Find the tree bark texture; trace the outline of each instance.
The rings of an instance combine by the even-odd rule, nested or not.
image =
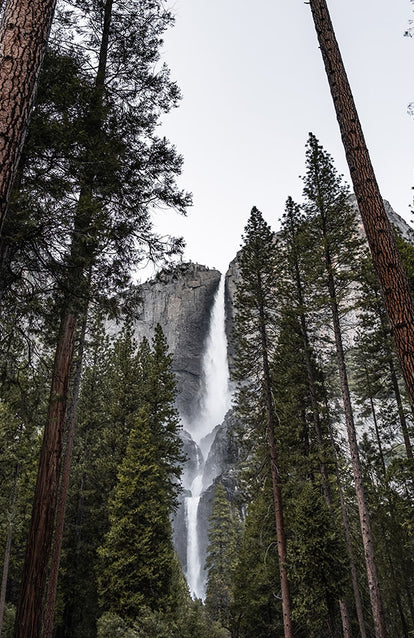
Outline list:
[[[9,198],[26,134],[37,85],[37,81],[47,44],[55,8],[56,0],[7,0],[0,27],[0,236],[7,211]]]
[[[75,369],[72,393],[72,397],[66,420],[67,438],[57,507],[55,531],[45,607],[43,618],[43,629],[42,638],[52,638],[54,621],[54,616],[63,536],[71,463],[73,450],[78,402],[80,392],[82,368],[87,319],[87,310],[85,310],[82,323],[81,333],[79,339],[79,347]]]
[[[40,638],[41,632],[43,601],[46,587],[48,562],[52,542],[61,464],[66,403],[73,355],[76,324],[76,315],[66,313],[61,323],[59,340],[55,357],[48,413],[40,456],[30,529],[26,549],[20,596],[16,615],[15,638]]]
[[[310,5],[340,129],[355,193],[368,242],[379,281],[392,330],[393,337],[411,403],[414,407],[414,307],[407,280],[395,243],[371,162],[349,83],[331,21],[326,0],[310,0]]]

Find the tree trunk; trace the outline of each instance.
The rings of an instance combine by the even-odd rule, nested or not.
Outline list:
[[[61,552],[67,500],[76,421],[78,402],[80,390],[83,358],[87,320],[87,310],[84,311],[81,333],[79,339],[79,350],[74,375],[74,379],[72,393],[72,398],[66,421],[67,421],[67,438],[56,517],[56,522],[53,547],[43,622],[43,629],[42,638],[52,638],[53,631],[54,617]]]
[[[320,458],[320,470],[322,478],[322,483],[325,500],[329,508],[332,508],[332,502],[329,477],[325,459],[322,429],[318,405],[315,378],[314,370],[311,353],[311,348],[305,313],[301,310],[299,314],[300,318],[300,324],[304,350],[307,375],[307,380],[311,403],[312,417]],[[296,242],[296,234],[294,226],[291,220],[290,229],[292,242],[293,262],[293,276],[296,286],[296,291],[300,309],[305,307],[302,279],[298,260]],[[342,598],[339,603],[344,638],[352,638],[352,631],[349,610],[346,601]]]
[[[17,487],[20,468],[18,463],[15,468],[15,475],[11,507],[5,551],[0,596],[0,637],[1,637],[3,622],[5,607],[7,585],[11,548],[13,529],[13,521],[15,513],[15,507],[17,495]]]
[[[366,145],[358,115],[328,10],[326,0],[310,0],[310,5],[340,129],[351,177],[361,216],[372,255],[374,266],[377,273],[391,326],[393,337],[411,404],[414,408],[414,307],[405,273],[402,266],[382,200]]]
[[[90,292],[90,272],[96,255],[97,245],[93,230],[95,207],[93,195],[96,173],[96,155],[95,142],[103,127],[103,112],[102,108],[112,6],[114,0],[105,0],[103,28],[95,86],[85,124],[87,139],[79,199],[75,217],[67,270],[68,274],[65,289],[66,295],[59,343],[56,353],[48,417],[42,446],[36,491],[23,574],[22,589],[17,610],[15,638],[39,638],[42,627],[42,605],[46,591],[47,571],[52,543],[63,449],[63,434],[68,388],[74,353],[74,342],[77,320],[82,314]]]
[[[390,332],[384,315],[379,311],[379,317],[384,343],[388,353],[390,375],[397,405],[398,413],[407,457],[412,463],[413,459],[413,454],[406,420],[396,371],[394,359],[394,353],[391,346],[390,339]],[[414,405],[411,404],[412,409],[414,414]]]
[[[31,523],[26,549],[21,589],[16,615],[15,638],[39,638],[41,630],[43,599],[46,586],[49,555],[52,542],[62,455],[64,423],[67,397],[73,355],[76,324],[76,316],[72,313],[65,313],[61,323],[59,339],[55,357],[48,413],[40,456],[39,467],[34,499]]]
[[[335,458],[335,466],[338,491],[340,499],[341,513],[345,534],[345,538],[350,565],[352,585],[356,610],[361,638],[367,638],[363,613],[362,603],[359,590],[357,574],[352,547],[352,542],[350,526],[343,492],[338,465]]]
[[[7,212],[9,198],[27,130],[37,84],[37,80],[46,48],[55,8],[56,0],[7,0],[0,26],[0,92],[1,96],[0,107],[0,236]]]
[[[386,638],[386,629],[375,559],[371,527],[363,480],[363,474],[360,459],[352,408],[340,326],[338,306],[336,300],[335,286],[333,278],[330,273],[328,277],[330,302],[335,338],[336,351],[346,425],[350,450],[361,528],[370,597],[373,615],[376,638]],[[326,259],[328,273],[330,266],[330,258],[328,253]]]
[[[412,463],[413,459],[413,455],[408,429],[407,422],[405,417],[404,410],[400,390],[398,383],[394,362],[390,358],[390,368],[391,380],[396,400],[399,418],[407,457]]]
[[[275,437],[275,413],[272,395],[270,369],[268,357],[268,341],[263,306],[259,300],[260,325],[264,387],[266,398],[266,413],[268,440],[271,468],[272,483],[275,517],[281,588],[284,631],[284,638],[293,638],[293,632],[289,581],[286,567],[287,561],[286,540],[283,515],[281,485],[280,474],[278,464]],[[259,280],[259,289],[261,289],[261,285]]]

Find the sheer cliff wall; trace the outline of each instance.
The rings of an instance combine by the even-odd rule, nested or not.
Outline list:
[[[151,340],[155,326],[159,323],[163,330],[173,357],[173,367],[177,380],[177,406],[184,419],[190,419],[197,412],[201,381],[202,355],[209,325],[210,315],[215,293],[218,287],[221,275],[218,271],[196,264],[180,264],[169,271],[162,271],[155,279],[143,284],[139,288],[141,299],[134,324],[135,336],[139,342],[144,336]]]

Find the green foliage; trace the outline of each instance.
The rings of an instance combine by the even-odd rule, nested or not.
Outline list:
[[[3,620],[3,624],[1,630],[1,634],[3,638],[13,638],[14,634],[14,625],[15,621],[16,609],[14,605],[10,603],[7,603],[5,608]]]
[[[65,630],[68,636],[76,636],[88,632],[92,637],[98,611],[98,579],[104,609],[133,620],[135,612],[144,605],[158,609],[169,609],[178,594],[174,564],[169,517],[176,503],[182,459],[181,444],[178,434],[179,424],[175,407],[175,382],[171,367],[171,359],[161,328],[156,328],[152,349],[147,340],[143,340],[138,348],[133,336],[131,325],[127,322],[111,347],[102,334],[102,325],[98,320],[93,329],[90,349],[87,355],[89,365],[85,371],[79,408],[80,421],[75,448],[70,516],[72,523],[67,529],[63,586],[65,603]],[[100,558],[97,563],[97,547],[101,547]]]
[[[138,415],[131,431],[125,457],[118,472],[118,482],[110,503],[109,516],[110,528],[103,545],[99,550],[98,582],[102,608],[132,620],[137,617],[139,609],[144,605],[157,609],[167,609],[170,605],[169,597],[171,586],[173,555],[169,517],[169,510],[163,488],[162,473],[158,460],[157,449],[150,429],[147,411],[143,409]]]
[[[236,565],[241,533],[241,524],[237,512],[233,511],[225,493],[223,486],[219,483],[216,488],[212,511],[209,520],[209,527],[206,566],[208,574],[205,605],[208,613],[212,619],[220,622],[224,626],[228,628],[232,627],[231,606],[233,601],[232,586]]]
[[[294,616],[299,625],[306,625],[309,638],[317,638],[328,633],[327,628],[327,617],[335,611],[335,602],[344,596],[347,564],[343,537],[335,520],[332,511],[321,496],[310,483],[305,483],[293,504],[291,535],[289,546],[289,571],[294,587]]]
[[[255,499],[249,504],[241,547],[234,579],[234,603],[232,611],[240,638],[267,638],[271,636],[282,635],[283,630],[282,615],[280,600],[280,589],[279,570],[277,557],[274,515],[270,485],[269,479],[263,488],[257,490]]]

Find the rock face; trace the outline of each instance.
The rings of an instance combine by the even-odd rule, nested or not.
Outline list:
[[[232,373],[234,366],[234,360],[235,348],[233,335],[233,331],[235,315],[235,300],[237,287],[241,280],[241,278],[237,255],[230,263],[226,275],[225,301],[226,317],[226,331],[228,343],[228,354],[230,374],[232,377]]]
[[[145,337],[151,340],[157,322],[161,325],[173,356],[173,369],[176,375],[178,392],[177,406],[183,418],[190,420],[197,411],[200,390],[202,358],[205,340],[209,326],[210,313],[215,293],[218,287],[221,275],[219,271],[209,269],[201,265],[189,263],[176,266],[170,270],[159,273],[156,278],[140,286],[141,302],[134,325],[135,334],[138,341]]]

